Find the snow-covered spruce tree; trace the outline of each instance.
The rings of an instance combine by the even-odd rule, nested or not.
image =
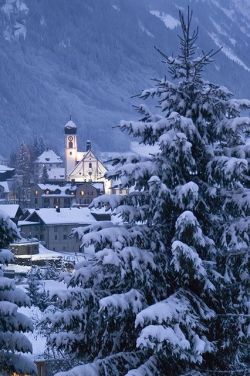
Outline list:
[[[241,109],[250,108],[250,101],[233,99],[231,93],[225,88],[206,81],[202,78],[202,70],[211,62],[215,53],[211,51],[198,56],[195,44],[198,36],[198,31],[192,32],[190,27],[192,15],[188,10],[187,22],[180,12],[182,34],[180,38],[180,54],[176,58],[167,56],[159,51],[165,60],[172,80],[156,80],[154,88],[141,91],[140,99],[154,98],[160,110],[156,114],[143,104],[137,107],[140,117],[139,121],[121,121],[119,129],[128,133],[147,147],[154,146],[153,151],[147,157],[138,155],[113,159],[114,170],[109,172],[109,179],[119,179],[120,186],[130,188],[126,196],[108,195],[95,199],[93,203],[94,208],[104,207],[121,216],[122,224],[101,223],[75,231],[82,240],[83,247],[94,246],[95,254],[87,254],[68,281],[69,289],[58,294],[58,313],[49,317],[50,345],[75,355],[87,363],[59,375],[111,375],[144,376],[193,374],[243,374],[247,372],[244,363],[247,303],[246,289],[247,279],[246,269],[249,244],[249,190],[247,186],[249,147],[245,144],[249,131],[250,119],[240,116]]]
[[[3,276],[3,271],[1,266],[9,262],[14,258],[12,254],[7,248],[10,242],[17,238],[17,229],[15,224],[1,211],[0,214],[0,371],[1,375],[9,375],[15,372],[21,375],[27,374],[32,375],[36,375],[36,367],[32,361],[22,353],[32,353],[32,345],[23,333],[32,330],[32,322],[24,315],[18,312],[18,307],[30,305],[28,297],[21,289],[16,288],[13,280]]]
[[[43,286],[43,284],[41,280],[42,277],[39,272],[38,268],[33,267],[29,273],[27,277],[27,286],[26,290],[31,302],[31,304],[37,307],[41,310],[44,311],[47,307],[49,305],[49,301],[48,294],[45,290]]]

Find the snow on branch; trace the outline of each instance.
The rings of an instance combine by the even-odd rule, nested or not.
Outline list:
[[[59,372],[54,376],[86,376],[115,375],[119,375],[122,371],[122,374],[126,374],[131,368],[139,367],[143,360],[144,352],[140,351],[136,351],[134,352],[123,352],[114,354],[102,359],[97,360],[93,363],[85,364],[75,367],[71,370],[64,372]]]
[[[94,208],[99,209],[104,207],[107,210],[111,209],[112,211],[116,208],[120,206],[125,200],[124,196],[120,196],[115,194],[112,194],[108,195],[103,195],[95,198],[92,202],[90,206],[90,208]]]
[[[187,290],[180,289],[180,290],[166,299],[160,302],[154,304],[146,308],[142,311],[137,314],[135,325],[141,327],[146,326],[150,324],[156,324],[167,325],[179,323],[185,323],[193,328],[198,326],[200,326],[199,315],[205,320],[211,320],[214,316],[214,312],[199,298],[195,295],[186,291]]]
[[[175,271],[179,273],[180,272],[184,272],[185,274],[185,270],[187,265],[191,266],[191,269],[193,269],[193,278],[196,279],[201,280],[207,277],[207,274],[201,259],[196,251],[187,245],[179,241],[174,241],[172,245],[172,251],[173,257],[171,261],[171,265],[172,264]],[[192,277],[189,274],[188,278]]]
[[[1,349],[5,349],[5,351],[10,351],[12,352],[16,351],[25,353],[26,352],[32,353],[32,346],[30,342],[25,335],[21,333],[15,333],[14,336],[12,332],[3,332],[5,333],[0,332],[0,347]]]
[[[244,181],[244,177],[248,170],[248,163],[246,159],[243,159],[231,157],[219,156],[221,157],[215,157],[212,161],[208,163],[207,168],[207,173],[209,181],[214,184],[218,184],[220,186],[226,186],[235,185],[237,182]]]
[[[161,376],[162,374],[162,372],[159,366],[156,356],[151,356],[146,362],[141,365],[136,369],[133,369],[128,372],[125,376]]]
[[[197,184],[191,181],[187,183],[176,187],[174,196],[176,205],[180,206],[182,210],[183,209],[194,209],[196,203],[197,205],[199,188]]]
[[[191,211],[184,211],[177,219],[175,227],[176,227],[175,239],[194,247],[200,249],[205,249],[206,247],[208,253],[214,253],[214,241],[204,235],[197,219]]]
[[[124,226],[116,226],[111,224],[111,225],[96,231],[91,231],[87,234],[85,228],[79,228],[75,230],[79,237],[82,241],[82,247],[86,247],[91,245],[95,245],[96,250],[107,248],[121,249],[126,246],[134,245],[138,244],[142,245],[145,244],[145,233],[146,229],[138,225],[131,228],[127,228]]]
[[[104,312],[104,314],[108,313],[109,316],[117,316],[121,314],[125,314],[127,312],[131,312],[134,314],[136,314],[142,310],[146,305],[145,297],[138,291],[134,289],[132,289],[126,293],[116,294],[111,295],[101,299],[99,302],[100,306],[99,312]]]

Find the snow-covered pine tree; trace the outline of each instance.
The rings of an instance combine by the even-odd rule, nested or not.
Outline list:
[[[246,269],[249,246],[249,190],[246,182],[249,171],[248,161],[250,150],[246,143],[249,132],[250,118],[241,116],[241,109],[250,109],[250,101],[233,99],[232,95],[226,88],[211,83],[202,79],[202,70],[211,62],[215,52],[197,54],[196,43],[199,31],[191,31],[192,14],[188,11],[187,21],[180,15],[182,34],[180,38],[180,54],[176,57],[169,57],[161,52],[172,79],[155,80],[155,87],[143,91],[137,96],[141,99],[155,99],[160,110],[155,114],[144,104],[136,106],[141,118],[137,121],[121,121],[120,129],[134,137],[149,150],[148,156],[133,155],[127,158],[122,156],[112,161],[115,170],[108,172],[109,179],[118,179],[122,187],[130,188],[126,196],[108,195],[95,199],[93,203],[94,208],[104,207],[121,216],[123,224],[102,223],[75,231],[82,240],[83,247],[94,246],[95,253],[87,254],[67,283],[72,288],[58,294],[59,311],[48,318],[50,333],[50,345],[70,353],[89,363],[75,368],[59,375],[129,376],[247,374],[244,362],[244,346],[246,333],[247,303],[246,289],[247,279]]]
[[[3,271],[1,266],[9,262],[14,258],[12,254],[7,248],[10,242],[17,238],[17,229],[15,224],[1,211],[0,214],[0,371],[1,375],[6,376],[15,372],[21,375],[27,374],[32,375],[36,375],[36,367],[30,358],[29,358],[21,353],[32,353],[32,345],[23,333],[32,330],[32,321],[18,311],[18,307],[26,306],[30,304],[28,297],[21,289],[16,288],[13,280],[3,276]]]
[[[43,286],[42,280],[41,282],[42,277],[39,272],[38,268],[34,267],[33,267],[29,273],[27,277],[27,286],[26,290],[31,302],[31,304],[37,307],[41,310],[44,311],[47,307],[49,304],[48,299],[49,301],[48,295]]]
[[[49,178],[48,171],[46,165],[45,166],[44,164],[41,178],[41,182],[44,184],[45,184],[47,183]]]
[[[32,170],[31,157],[29,146],[23,143],[22,143],[18,151],[17,156],[17,160],[16,165],[17,173],[23,177],[23,183],[24,187],[25,187],[29,186],[30,182],[31,174]]]

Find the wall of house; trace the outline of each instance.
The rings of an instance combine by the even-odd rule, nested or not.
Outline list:
[[[80,226],[76,224],[72,225],[52,225],[48,226],[48,248],[51,250],[62,252],[79,252],[80,248],[81,242],[74,237],[69,237],[74,227],[75,228]]]
[[[47,170],[48,171],[52,170],[51,169],[63,167],[63,163],[61,162],[53,163],[47,162],[49,163],[41,163],[35,162],[34,165],[34,174],[37,180],[42,176],[43,172],[43,169],[45,165]]]
[[[79,227],[78,223],[69,225],[68,224],[62,225],[64,224],[50,225],[34,224],[26,225],[26,224],[21,226],[21,235],[25,238],[31,237],[36,238],[42,242],[47,249],[59,252],[78,252],[80,248],[81,242],[74,237],[68,237],[71,233],[73,228]]]

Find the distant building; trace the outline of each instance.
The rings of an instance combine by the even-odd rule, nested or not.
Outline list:
[[[88,208],[62,208],[60,209],[43,209],[35,210],[23,221],[19,221],[18,225],[21,231],[21,235],[25,238],[35,238],[41,241],[50,250],[61,252],[79,252],[81,241],[75,237],[69,237],[73,228],[85,226],[97,223],[99,221],[110,221],[110,215],[106,214],[99,214],[91,212]]]
[[[103,193],[103,185],[100,183],[96,184],[97,188],[93,182],[93,184],[85,182],[85,183],[72,184],[68,183],[63,185],[43,184],[38,184],[31,188],[31,207],[36,209],[41,208],[68,208],[74,206],[89,206],[93,199]],[[101,189],[100,184],[102,187]]]
[[[7,204],[9,202],[10,198],[10,190],[9,186],[8,181],[2,181],[4,182],[0,182],[0,203],[5,203]]]
[[[67,122],[64,128],[65,138],[65,177],[67,181],[76,182],[102,182],[104,185],[105,193],[111,193],[111,182],[104,177],[107,169],[101,161],[101,160],[96,157],[92,150],[90,141],[87,141],[86,147],[86,151],[82,152],[78,151],[77,140],[77,128],[74,122],[71,120]]]
[[[15,172],[15,169],[7,166],[5,165],[1,165],[0,163],[0,181],[7,181],[5,180],[10,179],[14,176]]]
[[[59,156],[52,150],[46,150],[35,160],[34,165],[34,170],[35,180],[37,181],[41,181],[43,175],[44,169],[45,167],[49,177],[51,176],[55,176],[57,178],[62,174],[63,162],[63,161],[60,156]],[[65,180],[64,176],[61,180]],[[52,170],[52,175],[51,173]]]
[[[51,168],[51,169],[47,171],[48,175],[47,183],[54,184],[60,184],[60,185],[65,183],[65,168],[63,167],[58,167],[54,168]]]
[[[10,248],[14,254],[18,256],[23,255],[30,255],[39,254],[39,242],[36,240],[30,240],[22,239],[18,241],[10,244]]]

